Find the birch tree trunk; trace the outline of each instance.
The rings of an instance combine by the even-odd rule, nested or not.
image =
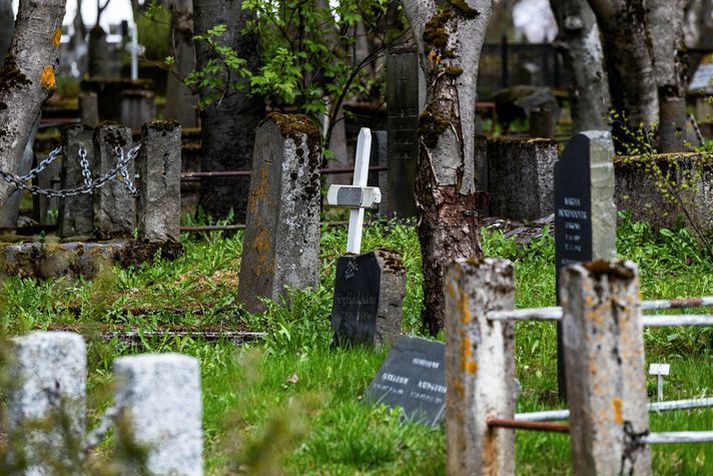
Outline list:
[[[684,19],[686,0],[648,0],[649,14],[649,26],[652,40],[655,74],[658,88],[659,108],[659,146],[660,152],[672,152],[685,150],[686,105],[685,98],[687,83],[686,64],[686,48],[684,38]]]
[[[42,106],[55,90],[55,70],[59,63],[59,56],[62,21],[65,14],[65,0],[20,0],[13,39],[6,61],[0,73],[0,168],[15,174],[19,165],[31,131],[40,114]],[[0,209],[14,189],[8,184],[0,180]]]
[[[588,0],[597,18],[598,25],[603,37],[603,44],[610,92],[614,109],[619,116],[614,119],[613,130],[614,142],[618,152],[626,152],[627,146],[634,146],[640,129],[649,130],[653,124],[657,122],[659,111],[656,80],[654,74],[651,40],[647,23],[646,0]]]
[[[555,16],[559,31],[556,43],[563,56],[564,64],[570,78],[569,94],[573,128],[573,134],[587,130],[608,130],[607,120],[610,102],[606,73],[603,66],[604,58],[599,31],[594,13],[586,0],[550,0],[550,4]]]
[[[424,282],[424,308],[423,323],[432,335],[443,327],[445,306],[443,287],[445,267],[455,259],[481,256],[478,210],[479,195],[475,191],[475,176],[474,157],[476,84],[480,53],[493,6],[493,0],[449,0],[443,3],[432,0],[403,0],[403,7],[417,40],[421,56],[421,65],[426,78],[426,105],[419,122],[419,169],[415,186],[419,238],[422,250]]]

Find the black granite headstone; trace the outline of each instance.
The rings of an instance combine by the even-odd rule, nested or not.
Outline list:
[[[376,257],[372,252],[357,256],[343,256],[337,259],[337,263],[332,314],[332,326],[337,343],[343,345],[373,345],[377,322],[378,303],[380,288],[381,271]]]
[[[433,426],[440,424],[444,417],[446,398],[445,369],[444,357],[445,349],[444,343],[406,335],[402,335],[397,341],[366,391],[366,400],[374,404],[382,403],[390,407],[401,407],[405,418],[424,423]]]

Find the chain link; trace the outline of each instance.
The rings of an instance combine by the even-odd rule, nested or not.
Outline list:
[[[113,149],[117,157],[117,164],[104,175],[94,180],[91,175],[86,151],[82,146],[79,150],[80,162],[84,179],[84,186],[60,190],[44,189],[34,185],[27,185],[27,180],[34,177],[50,164],[61,152],[61,146],[50,153],[55,156],[50,159],[49,155],[39,166],[26,175],[19,177],[0,170],[0,178],[6,182],[14,185],[19,189],[28,191],[34,195],[43,195],[49,198],[67,198],[89,193],[104,186],[106,183],[120,175],[127,190],[133,195],[137,195],[138,191],[129,177],[128,165],[138,154],[141,147],[141,142],[126,153],[118,146]]]
[[[26,182],[27,181],[34,178],[51,164],[58,156],[63,155],[62,146],[60,145],[50,152],[45,159],[41,160],[37,167],[31,170],[26,174],[17,178],[21,180]]]

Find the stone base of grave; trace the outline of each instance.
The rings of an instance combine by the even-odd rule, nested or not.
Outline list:
[[[44,279],[61,277],[94,279],[102,268],[117,265],[125,267],[151,261],[159,250],[163,258],[171,260],[176,258],[184,252],[181,243],[152,243],[133,240],[98,242],[47,243],[33,242],[15,244],[0,244],[0,278],[14,277]]]

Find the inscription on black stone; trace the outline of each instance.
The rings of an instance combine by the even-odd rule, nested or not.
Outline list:
[[[367,401],[374,404],[382,403],[390,407],[402,407],[404,417],[432,426],[437,426],[443,420],[446,401],[445,368],[444,359],[445,347],[444,343],[411,336],[402,335],[395,344],[365,392]]]
[[[363,202],[363,193],[361,189],[353,188],[339,188],[337,195],[337,203],[342,206],[361,206]]]
[[[555,165],[554,177],[555,243],[555,258],[557,289],[559,293],[559,277],[561,268],[570,264],[591,261],[593,256],[592,241],[590,152],[589,139],[583,135],[576,135],[566,144],[563,154]]]
[[[373,345],[376,329],[381,271],[377,260],[373,252],[357,256],[343,256],[338,258],[331,321],[335,339],[340,345]]]

